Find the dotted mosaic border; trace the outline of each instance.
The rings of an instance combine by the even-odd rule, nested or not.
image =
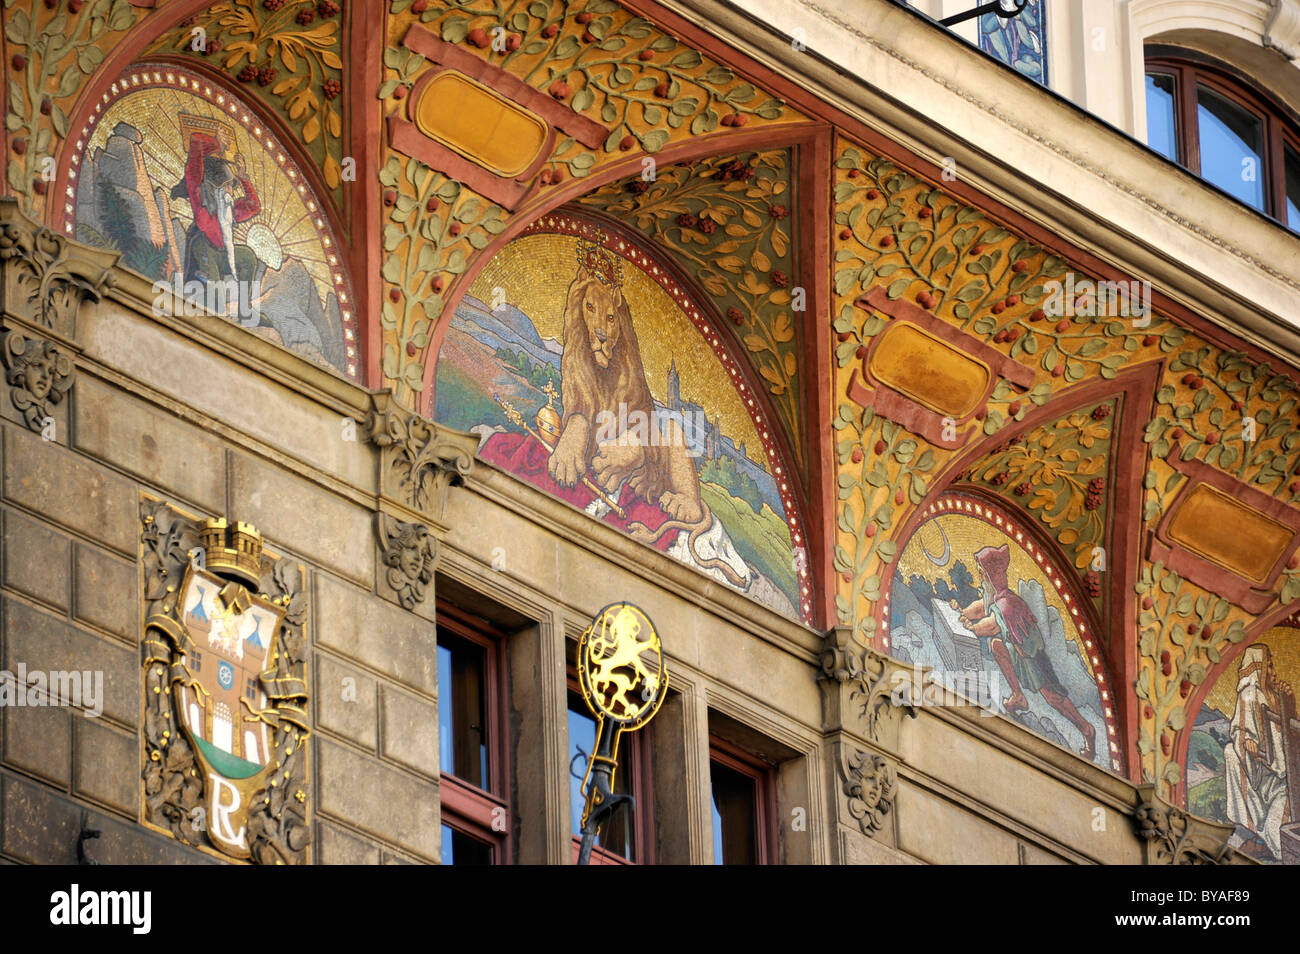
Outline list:
[[[130,68],[120,76],[100,98],[78,134],[68,176],[64,210],[66,215],[65,232],[74,238],[76,227],[76,182],[80,160],[103,113],[124,96],[152,87],[172,87],[199,97],[227,112],[241,123],[247,133],[274,157],[304,200],[327,255],[342,318],[346,349],[346,375],[353,381],[359,380],[359,356],[357,317],[351,304],[353,299],[344,269],[335,250],[338,245],[314,195],[309,190],[306,179],[272,133],[235,93],[219,84],[181,68],[168,65],[143,65]]]
[[[606,226],[573,215],[552,214],[541,217],[519,233],[518,237],[536,234],[564,234],[601,242],[602,246],[638,267],[668,293],[712,348],[746,406],[756,427],[781,497],[791,535],[793,553],[805,555],[796,568],[800,593],[800,609],[804,623],[811,623],[813,606],[806,545],[795,499],[791,491],[788,470],[783,464],[773,437],[774,430],[767,422],[761,406],[755,399],[753,389],[748,386],[737,363],[725,346],[721,337],[669,271],[661,266],[637,244],[617,235],[609,234]]]
[[[1035,561],[1068,609],[1082,639],[1092,665],[1103,707],[1112,769],[1121,772],[1119,743],[1111,694],[1106,677],[1105,669],[1083,613],[1079,609],[1080,602],[1073,597],[1069,587],[1069,576],[1059,572],[1055,563],[1042,547],[1035,545],[1031,536],[1023,531],[1017,521],[989,504],[964,496],[946,494],[920,511],[920,521],[900,549],[900,556],[903,549],[930,518],[946,513],[958,513],[978,518],[992,525],[1016,540]],[[881,601],[881,617],[878,624],[882,649],[888,654],[890,648],[889,629],[891,591]]]

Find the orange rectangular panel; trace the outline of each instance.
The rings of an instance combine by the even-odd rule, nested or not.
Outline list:
[[[1190,491],[1171,519],[1167,532],[1170,539],[1203,558],[1257,583],[1264,582],[1292,539],[1291,529],[1246,506],[1209,484],[1201,483]]]
[[[545,142],[548,127],[542,120],[502,97],[497,93],[454,70],[447,70],[434,77],[422,91],[414,111],[415,125],[421,132],[470,160],[503,177],[510,178],[523,173],[536,159]]]
[[[912,324],[895,321],[881,336],[871,354],[868,371],[876,380],[935,412],[954,419],[961,419],[975,410],[986,394],[991,378],[989,367]]]

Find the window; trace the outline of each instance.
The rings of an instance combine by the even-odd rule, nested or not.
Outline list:
[[[508,864],[510,848],[507,836],[509,816],[507,762],[504,734],[505,683],[500,638],[489,626],[439,601],[437,662],[442,824],[441,856],[443,864]]]
[[[634,804],[621,806],[611,821],[603,825],[592,854],[592,864],[651,863],[653,826],[650,820],[653,802],[653,791],[650,779],[650,748],[644,735],[648,727],[635,732],[623,733],[619,737],[614,786],[615,794],[630,794],[636,799]],[[575,860],[581,843],[581,822],[585,801],[582,787],[587,758],[595,750],[597,725],[579,690],[576,677],[570,672],[568,702],[568,726],[570,778],[570,811]]]
[[[714,864],[771,864],[774,859],[774,844],[771,772],[770,767],[715,737],[710,744],[710,775],[713,821]]]
[[[479,866],[491,865],[493,861],[493,848],[491,844],[467,834],[451,825],[444,822],[441,827],[441,864],[446,865]]]
[[[1148,58],[1145,88],[1149,147],[1177,162],[1240,201],[1270,215],[1293,230],[1300,231],[1300,137],[1294,117],[1224,71],[1189,60],[1164,56]]]
[[[202,661],[201,653],[195,649],[191,655],[191,659],[193,667],[193,672],[197,674],[201,671]]]

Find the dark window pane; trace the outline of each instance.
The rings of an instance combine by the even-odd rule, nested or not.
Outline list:
[[[756,864],[758,860],[757,827],[757,793],[754,779],[713,760],[711,767],[715,864]]]
[[[1300,231],[1300,155],[1289,146],[1285,146],[1285,172],[1286,210],[1285,223],[1293,230]]]
[[[1203,86],[1199,86],[1197,91],[1200,159],[1202,177],[1244,202],[1258,209],[1264,209],[1264,167],[1262,159],[1262,122],[1260,118],[1236,103]]]
[[[491,864],[491,846],[444,824],[441,828],[441,864],[446,865],[457,865],[466,866]]]
[[[440,632],[438,649],[440,756],[442,770],[484,790],[489,790],[488,745],[486,725],[486,651],[478,645]]]
[[[568,715],[569,759],[574,772],[583,772],[586,767],[586,759],[580,755],[579,750],[588,757],[593,753],[596,742],[596,724],[580,695],[570,694]],[[628,860],[635,861],[633,832],[635,820],[635,807],[625,803],[617,812],[612,820],[605,823],[597,839],[597,845]],[[630,754],[634,743],[631,735],[624,735],[619,741],[618,764],[614,779],[614,792],[621,794],[631,794],[634,781]],[[571,830],[576,835],[581,836],[581,820],[585,802],[582,787],[583,779],[570,775]]]
[[[1146,74],[1146,101],[1148,145],[1173,161],[1179,161],[1177,139],[1175,92],[1176,79],[1172,74]]]

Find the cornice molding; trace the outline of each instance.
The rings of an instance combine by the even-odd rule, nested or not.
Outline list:
[[[321,367],[233,322],[211,314],[186,315],[183,301],[172,293],[156,294],[153,283],[141,275],[118,264],[113,270],[111,283],[103,298],[121,305],[130,311],[195,341],[258,374],[292,389],[312,401],[362,421],[369,406],[368,389]],[[156,309],[155,304],[161,296],[164,307]]]
[[[534,523],[567,542],[586,549],[602,559],[692,603],[711,615],[718,615],[811,665],[816,666],[822,637],[802,624],[784,617],[674,559],[639,542],[567,504],[552,497],[485,461],[477,460],[464,488]]]
[[[155,283],[121,265],[119,253],[78,242],[30,219],[13,197],[0,197],[0,308],[11,323],[25,325],[38,334],[56,339],[80,353],[76,318],[81,307],[112,300],[131,312],[197,341],[269,379],[285,384],[312,400],[354,417],[361,417],[369,405],[367,390],[231,322],[210,314],[186,315],[184,303],[171,292],[156,294]]]

